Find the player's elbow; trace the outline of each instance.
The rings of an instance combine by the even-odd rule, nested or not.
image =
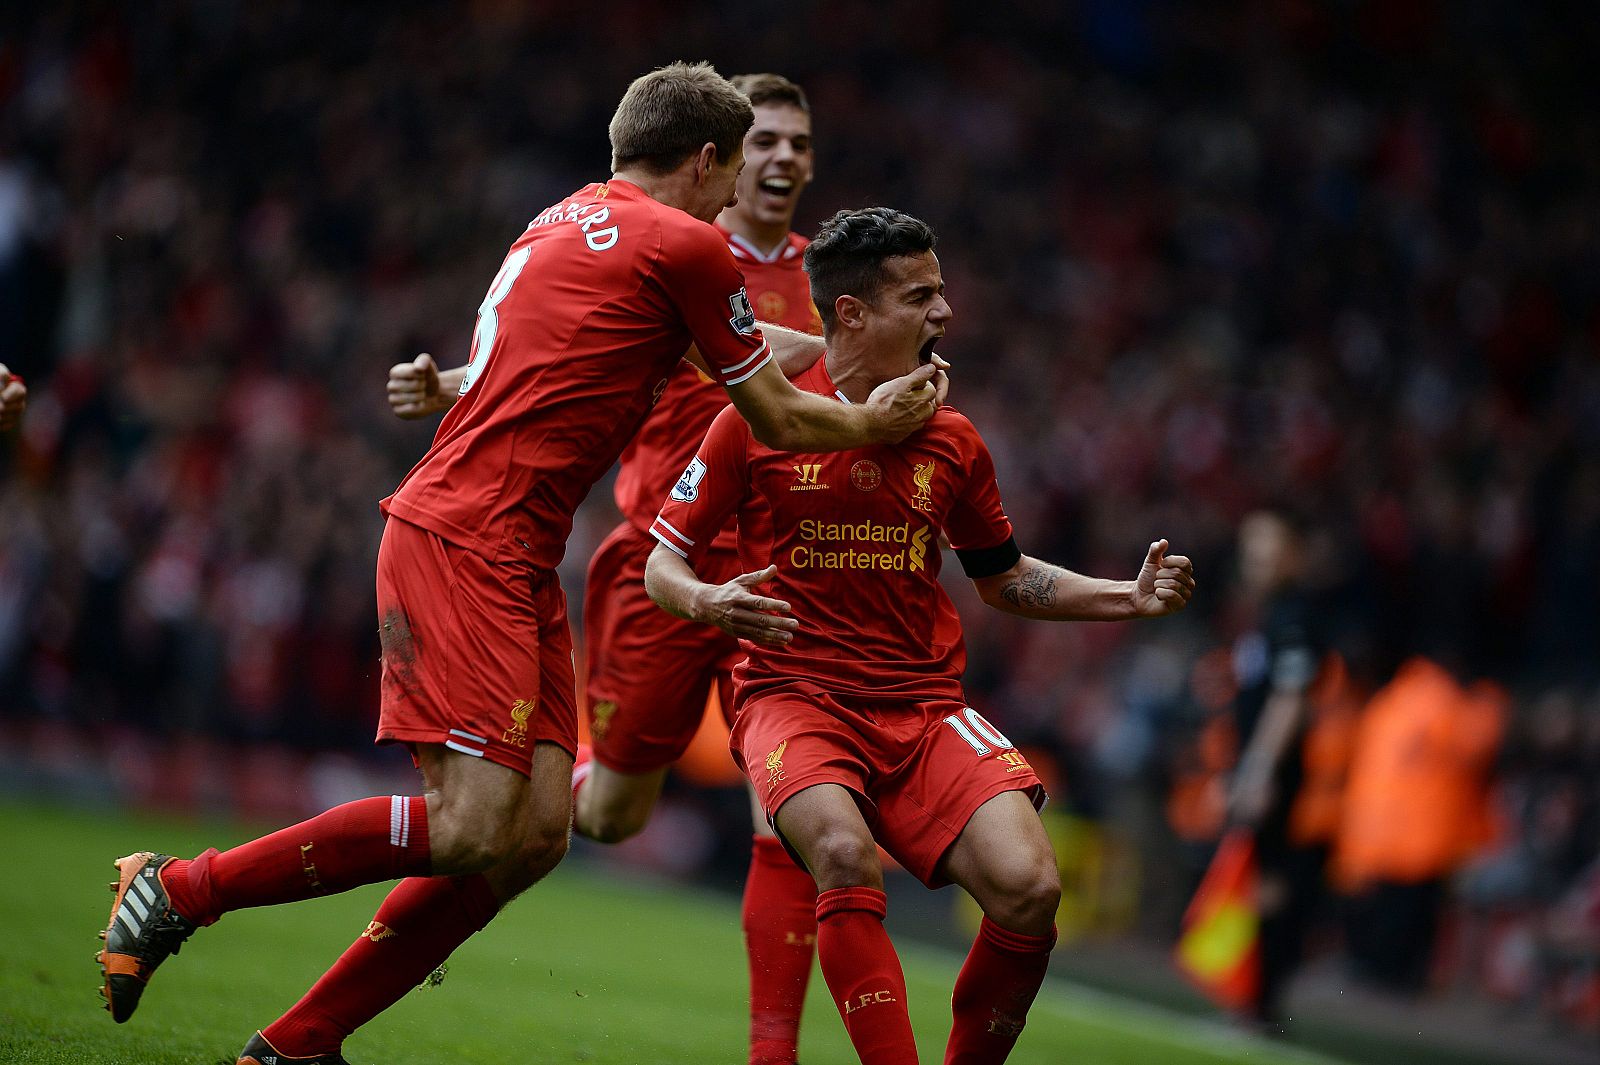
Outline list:
[[[974,579],[973,583],[981,601],[991,608],[1004,613],[1015,614],[1020,612],[1020,599],[1018,591],[1021,585],[1022,571],[1028,560],[1025,556],[1008,570],[1000,574]]]
[[[658,543],[648,557],[644,577],[646,593],[656,604],[664,609],[670,609],[667,600],[667,583],[665,569],[668,564],[666,557],[672,553],[663,545]]]

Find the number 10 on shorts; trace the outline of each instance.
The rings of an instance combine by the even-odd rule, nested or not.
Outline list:
[[[1014,747],[1011,741],[983,718],[975,709],[968,707],[959,715],[953,714],[943,719],[980,757],[990,754],[995,750],[1005,750]]]

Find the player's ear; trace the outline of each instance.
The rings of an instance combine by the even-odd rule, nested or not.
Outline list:
[[[866,314],[869,308],[866,302],[853,295],[843,294],[836,298],[834,306],[835,316],[839,325],[846,328],[858,329],[864,327]]]
[[[699,151],[696,157],[695,171],[697,183],[704,184],[709,178],[717,162],[717,149],[714,142],[706,142]]]

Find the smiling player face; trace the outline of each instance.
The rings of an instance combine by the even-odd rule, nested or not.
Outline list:
[[[744,141],[746,166],[738,182],[738,203],[729,211],[753,230],[781,235],[790,230],[800,194],[811,181],[813,173],[813,157],[810,116],[798,108],[782,102],[754,106],[754,122]]]

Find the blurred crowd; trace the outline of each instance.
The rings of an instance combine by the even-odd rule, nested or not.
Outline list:
[[[1225,813],[1171,815],[1173,789],[1227,777],[1230,748],[1213,727],[1240,683],[1236,528],[1257,507],[1283,508],[1306,530],[1295,567],[1355,691],[1377,692],[1412,655],[1508,692],[1503,737],[1489,753],[1487,849],[1457,863],[1459,903],[1542,943],[1600,849],[1600,211],[1600,120],[1593,108],[1600,25],[1580,3],[1014,1],[975,14],[948,1],[571,5],[505,0],[417,4],[67,1],[0,11],[0,362],[26,375],[33,399],[21,433],[0,443],[0,737],[36,729],[359,751],[371,738],[377,687],[371,580],[383,498],[427,446],[432,426],[398,422],[383,402],[386,367],[426,349],[448,366],[462,362],[475,309],[508,244],[543,206],[607,171],[606,120],[629,79],[672,58],[709,58],[725,73],[775,69],[805,85],[815,110],[818,179],[801,207],[806,226],[844,205],[891,204],[933,224],[956,318],[942,353],[955,364],[953,399],[985,432],[1022,549],[1099,576],[1129,575],[1157,535],[1194,558],[1201,588],[1185,616],[1148,628],[1020,625],[955,594],[968,620],[972,700],[1057,767],[1059,799],[1091,819],[1143,804],[1177,841],[1214,839]],[[579,517],[562,577],[575,604],[589,554],[617,517],[600,489]]]

